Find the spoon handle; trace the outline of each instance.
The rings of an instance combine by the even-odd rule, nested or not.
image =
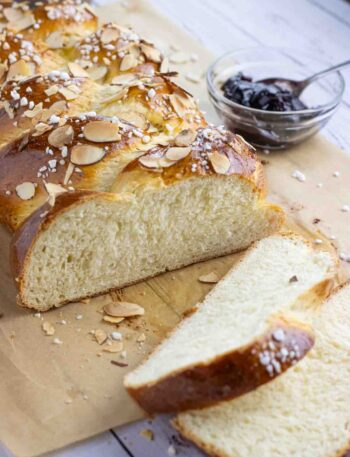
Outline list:
[[[348,60],[330,67],[315,74],[309,78],[307,79],[308,83],[308,84],[321,76],[323,76],[330,73],[345,67],[350,65],[350,60]]]

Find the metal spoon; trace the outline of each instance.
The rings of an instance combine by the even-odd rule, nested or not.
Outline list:
[[[314,74],[306,79],[300,81],[292,80],[285,78],[268,78],[258,81],[260,83],[269,84],[273,84],[277,85],[283,89],[290,91],[296,96],[299,96],[304,89],[310,84],[321,77],[325,75],[338,70],[349,65],[350,65],[350,60],[348,60],[333,66]]]

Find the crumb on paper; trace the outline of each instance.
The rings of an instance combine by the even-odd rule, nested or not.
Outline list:
[[[139,435],[148,440],[149,441],[153,441],[154,439],[154,434],[152,430],[147,428],[145,428],[139,432]]]
[[[128,365],[128,363],[124,362],[117,361],[113,360],[111,360],[110,363],[119,367],[127,367]]]
[[[300,182],[305,182],[306,180],[306,176],[302,172],[298,170],[294,170],[291,175],[294,178]]]
[[[137,342],[144,342],[146,339],[146,337],[144,333],[142,333],[142,335],[141,333],[137,339]]]
[[[55,334],[55,328],[50,322],[46,321],[44,321],[42,325],[42,329],[47,336],[51,336]]]
[[[170,445],[167,452],[170,457],[172,457],[176,455],[177,454],[176,447],[175,449],[174,445]]]

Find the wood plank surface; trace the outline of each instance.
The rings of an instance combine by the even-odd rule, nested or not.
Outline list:
[[[152,0],[154,4],[198,39],[215,54],[242,47],[263,44],[298,47],[312,50],[327,62],[336,62],[348,57],[348,44],[350,39],[349,4],[341,0],[298,0],[282,2],[275,0],[261,2],[257,0],[229,0],[179,0],[172,2],[165,0]],[[350,214],[341,212],[342,205],[350,203],[349,183],[350,179],[350,168],[336,150],[319,138],[309,146],[313,153],[306,156],[303,147],[287,153],[277,153],[264,157],[268,161],[267,172],[271,182],[273,196],[292,212],[295,219],[310,229],[320,227],[328,236],[335,235],[340,242],[339,248],[345,252],[350,252],[347,242]],[[144,421],[115,429],[113,434],[107,433],[89,441],[49,455],[53,457],[71,457],[111,455],[117,456],[132,455],[136,457],[157,457],[171,455],[172,451],[181,456],[196,457],[203,454],[181,441],[169,426],[169,417],[160,417],[150,422]],[[181,286],[188,275],[195,275],[191,268],[175,275],[169,274],[153,280],[149,285],[154,296],[176,308],[176,314],[187,307],[191,297],[195,301],[203,297],[209,288],[194,281],[189,288]],[[350,96],[348,90],[341,108],[323,132],[329,140],[346,150],[350,151]],[[223,261],[218,260],[210,264],[201,264],[196,272],[217,270],[222,275],[233,261],[228,258]],[[295,168],[305,173],[307,179],[304,184],[290,177]],[[139,433],[148,428],[154,431],[154,440],[150,441]],[[196,64],[196,70],[204,72],[206,65],[200,61]],[[0,450],[0,457],[9,457],[11,453]],[[344,74],[350,88],[350,71]],[[337,179],[332,174],[339,169],[341,173]],[[322,220],[316,225],[312,223],[316,217]],[[149,36],[158,35],[156,30],[151,30]],[[314,205],[315,194],[320,204]],[[165,37],[160,33],[160,42]],[[203,106],[209,109],[206,101]],[[328,154],[323,152],[329,147]],[[320,182],[324,187],[317,187]]]

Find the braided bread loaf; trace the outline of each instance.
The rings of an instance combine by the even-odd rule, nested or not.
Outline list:
[[[56,1],[47,4],[37,3],[32,10],[25,4],[2,9],[0,20],[3,26],[0,38],[0,120],[0,221],[15,231],[12,247],[13,266],[23,306],[42,310],[124,286],[165,271],[246,248],[253,242],[277,230],[283,222],[283,213],[280,208],[265,202],[266,187],[261,166],[252,149],[242,138],[219,127],[208,125],[192,96],[172,81],[173,73],[169,73],[160,51],[130,30],[113,24],[98,25],[97,17],[90,6],[72,0]]]

